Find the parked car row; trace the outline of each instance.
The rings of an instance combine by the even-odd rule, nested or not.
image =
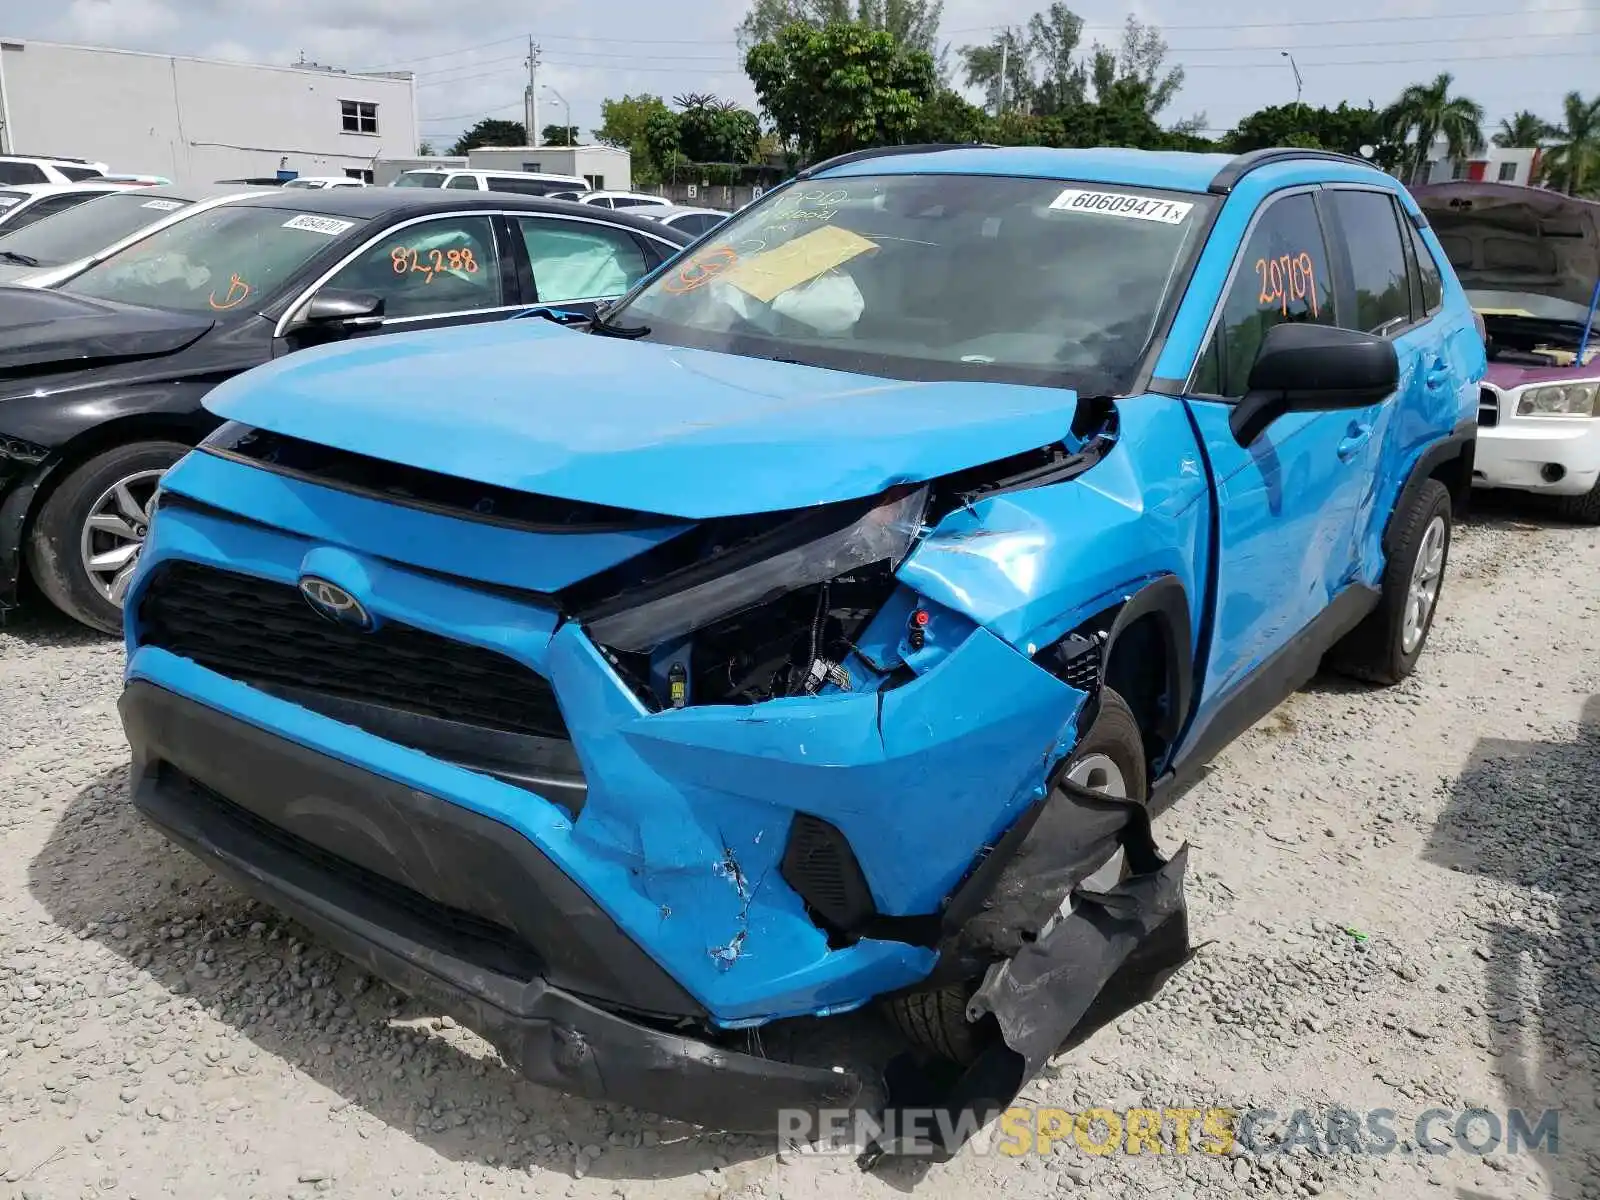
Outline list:
[[[1600,465],[1524,470],[1600,430],[1592,363],[1600,211],[1518,191],[1414,195],[1364,161],[1303,149],[1220,156],[987,147],[899,147],[821,163],[698,238],[641,207],[496,193],[475,172],[387,188],[296,188],[199,201],[49,285],[0,289],[0,586],[22,571],[63,611],[124,636],[132,801],[155,826],[386,979],[444,1005],[537,1082],[722,1128],[769,1130],[779,1109],[850,1106],[866,1085],[854,1066],[795,1064],[761,1052],[756,1027],[880,1005],[914,1051],[889,1085],[890,1104],[1000,1110],[1066,1039],[1155,993],[1192,952],[1183,897],[1186,854],[1162,855],[1148,823],[1229,743],[1326,663],[1379,685],[1404,680],[1423,655],[1445,582],[1454,518],[1474,483],[1595,485]],[[37,222],[18,237],[117,199],[111,195]]]
[[[0,239],[0,284],[0,326],[0,607],[13,603],[24,577],[58,608],[88,625],[112,632],[148,526],[149,507],[162,473],[219,423],[201,405],[215,383],[297,349],[338,340],[493,320],[542,303],[582,317],[625,290],[692,240],[688,233],[624,213],[493,192],[246,188],[142,188],[94,200]]]

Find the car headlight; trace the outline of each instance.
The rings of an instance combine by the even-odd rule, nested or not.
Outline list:
[[[1577,383],[1538,387],[1525,390],[1518,399],[1517,416],[1546,415],[1581,416],[1586,417],[1600,415],[1600,381],[1586,381]]]
[[[893,570],[909,552],[920,530],[930,491],[924,486],[889,497],[845,528],[825,533],[762,559],[586,622],[591,637],[598,643],[622,652],[642,651],[683,636],[727,616],[807,586],[823,583],[853,571],[885,561]]]

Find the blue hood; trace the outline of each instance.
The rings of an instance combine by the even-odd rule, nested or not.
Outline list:
[[[1064,389],[972,382],[901,382],[805,366],[584,334],[535,320],[516,320],[463,328],[369,339],[294,354],[220,385],[204,401],[213,413],[266,430],[402,464],[526,492],[692,519],[783,510],[871,495],[897,483],[922,481],[1050,444],[1067,436],[1077,405],[1076,393]]]

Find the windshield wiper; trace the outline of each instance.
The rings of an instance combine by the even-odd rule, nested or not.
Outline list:
[[[0,250],[0,259],[27,267],[36,267],[40,266],[39,260],[30,256],[9,250]]]
[[[590,321],[589,332],[605,336],[633,340],[649,335],[651,328],[644,325],[628,327],[609,324],[610,305],[598,310]]]

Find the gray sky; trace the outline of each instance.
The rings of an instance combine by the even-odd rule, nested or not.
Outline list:
[[[586,140],[599,120],[600,100],[625,93],[707,91],[754,105],[732,35],[748,0],[539,0],[271,0],[76,0],[41,3],[0,0],[0,34],[282,64],[299,57],[351,69],[388,68],[417,71],[423,134],[441,147],[480,116],[520,119],[527,34],[542,46],[541,79],[565,96]],[[1564,92],[1600,90],[1600,0],[1348,0],[1340,4],[1270,3],[1266,0],[1136,0],[1133,5],[1081,0],[1071,5],[1089,24],[1088,36],[1111,40],[1128,12],[1160,25],[1188,78],[1167,122],[1201,112],[1218,131],[1257,107],[1294,100],[1294,78],[1280,50],[1291,49],[1300,65],[1308,104],[1387,102],[1407,83],[1451,71],[1459,89],[1483,104],[1491,131],[1502,117],[1524,107],[1555,120]],[[943,36],[954,47],[981,40],[999,23],[1021,23],[1048,0],[946,0]],[[561,123],[564,107],[544,92],[540,123]]]

